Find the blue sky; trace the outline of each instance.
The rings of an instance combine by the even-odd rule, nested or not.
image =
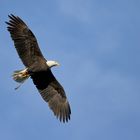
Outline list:
[[[0,75],[1,79],[0,106],[0,139],[3,140],[40,140],[48,139],[51,140],[57,139],[66,140],[138,140],[140,139],[140,60],[140,11],[140,1],[136,0],[119,0],[115,1],[111,0],[51,0],[44,0],[40,1],[28,0],[21,1],[17,0],[12,1],[6,0],[1,0],[0,19],[0,30],[1,34],[0,49],[0,59],[1,71]],[[45,102],[41,98],[31,80],[29,80],[16,91],[13,89],[18,85],[11,79],[12,71],[24,68],[13,46],[13,43],[6,29],[6,24],[3,22],[8,20],[7,15],[11,13],[21,17],[27,24],[36,36],[41,49],[44,55],[48,59],[57,60],[61,65],[61,67],[51,69],[59,81],[64,87],[72,109],[71,121],[66,124],[62,124],[55,118]]]

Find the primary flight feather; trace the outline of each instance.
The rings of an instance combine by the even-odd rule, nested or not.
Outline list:
[[[22,83],[27,79],[30,77],[37,88],[43,99],[47,102],[48,102],[50,108],[54,113],[54,114],[60,121],[67,122],[70,120],[71,111],[70,106],[68,101],[64,90],[60,83],[58,82],[51,71],[51,67],[59,65],[58,62],[54,61],[49,61],[45,59],[38,45],[36,38],[32,32],[28,27],[23,20],[18,17],[11,14],[9,17],[10,18],[9,22],[5,22],[9,25],[8,26],[7,28],[10,33],[11,37],[14,42],[14,44],[18,54],[26,68],[22,70],[16,71],[14,72],[13,77],[14,80],[20,83]]]

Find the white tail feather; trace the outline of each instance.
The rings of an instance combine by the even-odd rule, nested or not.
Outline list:
[[[12,74],[13,80],[14,80],[19,83],[21,83],[14,89],[17,89],[28,79],[30,75],[28,73],[27,69],[23,69],[25,70],[20,70],[14,71],[13,76]]]

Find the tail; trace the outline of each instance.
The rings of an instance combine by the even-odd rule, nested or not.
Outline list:
[[[14,71],[13,76],[12,74],[13,80],[14,80],[19,83],[21,84],[17,87],[14,89],[18,89],[21,85],[22,84],[26,81],[24,80],[27,80],[28,79],[30,75],[28,73],[27,69],[23,69],[25,70],[20,70]]]

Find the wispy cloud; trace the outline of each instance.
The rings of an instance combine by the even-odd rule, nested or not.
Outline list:
[[[72,1],[64,0],[60,0],[60,10],[63,14],[71,16],[77,19],[78,20],[82,21],[83,22],[87,22],[87,23],[91,21],[90,6],[90,1],[88,0],[70,0]]]

